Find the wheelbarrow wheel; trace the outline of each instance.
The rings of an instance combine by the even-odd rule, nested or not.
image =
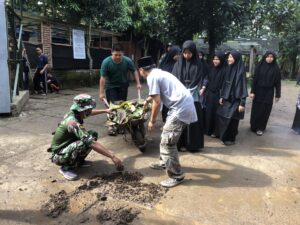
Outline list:
[[[135,144],[139,149],[142,153],[143,152],[146,150],[146,141],[144,136],[140,130],[136,129],[135,131],[134,129],[133,137],[134,135],[133,139]]]

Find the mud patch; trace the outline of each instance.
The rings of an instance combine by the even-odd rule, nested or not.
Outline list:
[[[54,195],[50,195],[50,200],[43,205],[42,204],[41,210],[46,216],[54,218],[58,217],[62,213],[66,211],[68,211],[69,205],[69,198],[64,190],[61,191]]]
[[[151,208],[154,204],[158,202],[162,196],[166,193],[167,189],[152,183],[142,183],[143,175],[137,172],[119,172],[110,174],[94,177],[89,180],[78,187],[74,191],[67,194],[64,190],[58,193],[50,196],[50,200],[42,206],[42,211],[49,217],[55,218],[62,214],[65,211],[71,211],[69,204],[71,198],[76,206],[76,201],[80,201],[81,208],[76,208],[75,219],[82,218],[84,219],[91,214],[88,212],[96,210],[97,217],[95,219],[101,224],[116,224],[121,225],[130,224],[146,206]],[[88,191],[91,196],[88,200],[86,197]]]
[[[111,208],[105,207],[104,209],[100,210],[99,214],[97,215],[97,219],[100,224],[109,224],[124,225],[129,224],[137,217],[140,212],[139,210],[134,208],[126,207],[116,208],[118,207]]]
[[[77,192],[88,190],[95,189],[98,199],[103,201],[108,196],[119,200],[123,200],[136,203],[141,204],[145,206],[152,206],[166,193],[167,189],[155,184],[151,183],[150,184],[141,182],[143,175],[137,172],[125,172],[123,173],[112,173],[112,174],[95,177],[77,188]]]

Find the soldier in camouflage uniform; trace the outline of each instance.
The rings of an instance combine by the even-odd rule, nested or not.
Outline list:
[[[121,160],[115,156],[113,152],[105,147],[97,141],[98,135],[96,131],[91,130],[87,131],[83,124],[84,120],[87,116],[105,113],[110,113],[109,109],[102,110],[94,109],[96,105],[95,100],[90,95],[84,94],[80,94],[75,97],[69,113],[65,115],[64,119],[59,124],[56,130],[50,147],[47,151],[52,152],[52,162],[62,167],[58,170],[67,180],[74,180],[77,178],[77,174],[72,170],[81,166],[90,166],[86,163],[85,159],[92,149],[93,150],[110,158],[114,163],[118,170],[122,170],[123,166]]]

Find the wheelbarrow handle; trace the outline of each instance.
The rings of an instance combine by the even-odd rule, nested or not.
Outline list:
[[[109,104],[106,98],[103,98],[103,101],[106,107],[109,108]]]
[[[138,100],[142,99],[141,98],[141,90],[139,89],[137,90],[138,94]]]

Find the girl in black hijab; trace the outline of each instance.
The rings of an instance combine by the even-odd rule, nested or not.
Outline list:
[[[166,55],[163,60],[159,66],[159,68],[170,73],[172,73],[172,72],[174,65],[179,57],[181,52],[181,48],[180,50],[179,46],[172,46],[168,52],[167,51]]]
[[[296,112],[294,118],[293,125],[292,123],[292,128],[295,134],[300,134],[300,94],[299,92],[296,106]]]
[[[236,135],[238,134],[238,130],[239,120],[243,119],[244,117],[246,98],[248,95],[247,91],[246,78],[246,74],[243,61],[240,53],[236,51],[230,51],[228,57],[228,65],[225,70],[225,78],[222,87],[219,101],[220,105],[217,110],[217,114],[219,117],[219,134],[221,139],[225,145],[230,145],[235,144]]]
[[[181,136],[177,146],[180,151],[188,150],[192,152],[198,151],[204,147],[203,115],[202,106],[200,100],[200,96],[204,94],[204,89],[205,91],[207,81],[204,76],[203,69],[203,65],[199,59],[195,43],[189,40],[184,42],[182,49],[182,54],[174,66],[172,73],[184,84],[186,88],[190,90],[191,94],[193,97],[196,110],[197,111],[198,121],[187,126]]]
[[[219,136],[217,126],[217,117],[216,112],[219,105],[220,93],[225,75],[226,59],[224,52],[218,52],[214,54],[211,67],[210,68],[208,78],[208,83],[206,91],[206,103],[205,118],[206,118],[205,122],[206,134],[212,137],[214,137]]]
[[[172,46],[168,52],[166,54],[164,58],[159,66],[160,69],[166,71],[170,73],[172,73],[172,72],[174,65],[178,59],[180,55],[181,49],[180,50],[179,46]],[[168,108],[167,107],[163,105],[162,112],[162,118],[163,122],[165,122],[167,117],[168,112]]]
[[[209,72],[209,66],[206,61],[204,57],[205,56],[204,51],[200,50],[202,49],[197,49],[198,55],[199,58],[202,63],[203,67],[204,67],[203,72],[204,70],[204,75],[207,76]]]
[[[204,51],[201,50],[201,48],[197,48],[198,56],[201,62],[202,63],[204,76],[207,77],[209,73],[209,64],[208,66],[206,59],[205,61],[205,56]],[[204,132],[206,129],[206,106],[207,108],[206,99],[206,91],[201,97],[200,102],[201,100],[202,105],[203,117],[203,126]]]
[[[264,55],[262,59],[257,66],[254,74],[250,96],[253,100],[251,114],[250,122],[251,126],[251,130],[259,136],[261,136],[266,128],[267,124],[272,108],[274,96],[274,89],[276,90],[275,95],[275,101],[278,102],[281,95],[281,78],[279,66],[277,65],[276,58],[276,54],[271,51],[267,51]]]

